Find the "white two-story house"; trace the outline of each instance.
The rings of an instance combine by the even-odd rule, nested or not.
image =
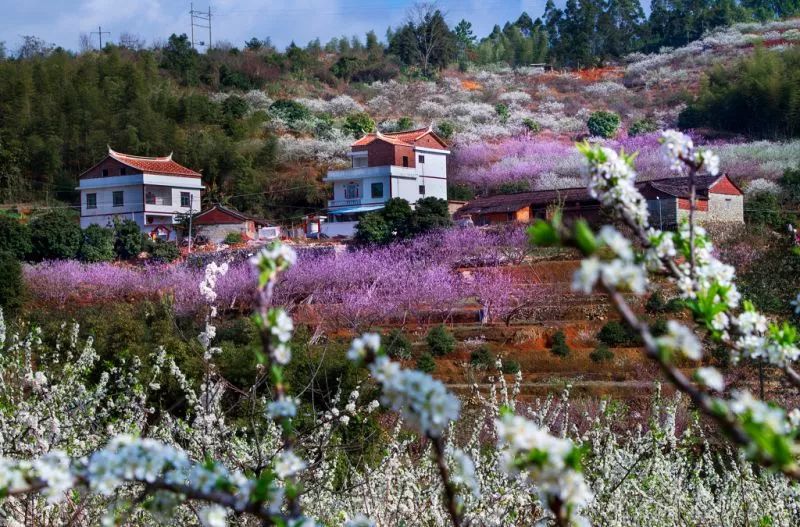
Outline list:
[[[329,236],[352,236],[359,219],[363,214],[381,209],[390,198],[402,198],[412,204],[425,197],[434,197],[447,200],[447,157],[450,153],[445,142],[429,128],[391,133],[371,133],[352,143],[350,155],[352,167],[344,170],[329,171],[324,181],[333,183],[333,199],[328,201],[327,222],[322,225],[322,231]]]
[[[179,215],[200,211],[201,205],[201,192],[203,188],[201,174],[174,162],[171,155],[163,157],[141,157],[116,152],[109,147],[108,155],[102,160],[79,176],[79,187],[81,203],[81,227],[85,228],[91,224],[98,224],[105,227],[113,224],[114,218],[134,220],[146,234],[166,240],[176,240],[175,226]]]

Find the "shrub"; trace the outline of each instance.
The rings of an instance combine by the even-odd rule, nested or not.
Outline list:
[[[409,235],[418,235],[433,230],[451,226],[452,222],[447,201],[436,197],[426,197],[417,201],[411,220],[409,227],[406,229]]]
[[[587,122],[588,129],[591,135],[606,138],[611,138],[615,136],[620,125],[620,117],[616,113],[605,111],[596,111],[591,114]]]
[[[487,345],[482,345],[476,351],[471,352],[470,357],[470,362],[472,366],[479,367],[483,367],[488,368],[494,363],[494,359],[490,350]]]
[[[0,305],[6,314],[15,314],[22,305],[23,301],[24,285],[21,263],[13,253],[9,252],[0,252]]]
[[[431,354],[427,353],[424,353],[418,358],[416,366],[418,370],[427,373],[431,373],[435,370],[436,366],[435,360]]]
[[[392,240],[392,230],[381,212],[370,212],[361,217],[355,229],[354,239],[357,243],[365,245],[384,244]]]
[[[9,252],[15,255],[19,260],[23,260],[31,254],[32,250],[30,229],[28,225],[22,223],[17,219],[8,215],[0,214],[0,252]]]
[[[528,131],[533,134],[538,134],[541,130],[541,126],[538,122],[531,118],[525,118],[522,122]]]
[[[230,245],[240,244],[244,242],[244,237],[242,233],[238,232],[230,232],[226,234],[224,239],[224,243]]]
[[[444,356],[450,353],[454,350],[456,342],[453,336],[444,325],[440,325],[432,327],[427,334],[426,339],[427,344],[431,353],[436,356]]]
[[[115,239],[114,250],[118,257],[122,259],[133,259],[142,252],[145,238],[138,225],[135,221],[127,219],[114,223]]]
[[[343,130],[355,137],[360,137],[375,130],[375,121],[365,112],[359,112],[348,115],[343,126]]]
[[[54,210],[32,220],[30,224],[32,252],[33,257],[38,260],[57,259],[73,259],[77,254],[81,243],[82,233],[79,225],[75,222],[72,214],[64,211]]]
[[[625,345],[635,345],[638,337],[628,327],[617,321],[610,321],[603,326],[597,335],[597,339],[606,344],[612,347],[617,347]]]
[[[563,331],[559,330],[554,334],[552,338],[551,349],[551,353],[562,358],[568,357],[571,351],[569,347],[566,342],[566,337]]]
[[[286,99],[280,99],[272,103],[269,110],[291,124],[303,120],[310,118],[311,114],[308,108],[295,101]]]
[[[114,249],[114,231],[96,224],[92,224],[82,231],[82,240],[78,255],[82,261],[91,263],[107,261],[113,260],[115,256]]]
[[[150,259],[155,262],[164,263],[170,263],[177,259],[180,255],[180,250],[176,243],[160,239],[156,239],[148,250]]]
[[[665,335],[667,332],[667,320],[660,318],[653,322],[650,326],[650,330],[651,334],[655,337],[659,337]]]
[[[744,212],[746,223],[756,225],[765,225],[777,230],[782,228],[784,223],[784,216],[781,205],[779,196],[769,192],[758,192],[746,196]]]
[[[628,135],[633,137],[639,135],[655,132],[659,129],[658,124],[650,117],[646,118],[640,119],[632,123],[628,130]]]
[[[495,111],[497,114],[501,123],[506,124],[510,117],[510,111],[508,105],[504,103],[498,103],[495,107]]]
[[[411,354],[412,346],[411,342],[406,335],[401,329],[393,329],[383,340],[386,351],[389,356],[394,359],[406,360],[411,358]]]
[[[609,349],[608,344],[602,343],[597,346],[597,348],[589,354],[590,359],[594,362],[598,363],[612,360],[614,356],[613,352]]]
[[[404,116],[397,119],[397,131],[403,131],[412,129],[414,125],[414,121],[410,117]]]
[[[440,136],[445,139],[450,139],[453,135],[455,131],[454,125],[448,121],[440,121],[436,126],[436,133]]]
[[[662,294],[657,290],[651,294],[646,303],[645,306],[646,311],[650,313],[659,313],[663,312],[666,304]]]
[[[519,372],[521,368],[519,362],[512,360],[503,360],[501,368],[503,374],[515,374]]]

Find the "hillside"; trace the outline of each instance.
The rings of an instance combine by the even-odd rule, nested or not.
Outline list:
[[[498,63],[446,69],[422,80],[374,41],[362,50],[344,52],[293,48],[282,54],[261,45],[215,50],[200,56],[179,36],[160,49],[135,49],[112,46],[75,55],[59,49],[0,63],[0,200],[5,203],[73,204],[76,176],[104,154],[107,146],[141,155],[175,154],[176,159],[204,173],[207,201],[225,200],[244,210],[286,221],[323,206],[328,193],[320,178],[329,167],[342,164],[350,141],[372,127],[387,131],[431,124],[454,145],[452,197],[463,198],[478,193],[575,186],[579,160],[570,147],[574,139],[586,134],[586,120],[594,110],[611,110],[623,121],[615,144],[631,149],[655,150],[647,136],[628,139],[629,131],[675,126],[686,103],[698,92],[707,71],[763,46],[779,51],[790,48],[800,39],[800,19],[762,24],[741,24],[721,29],[678,49],[650,55],[628,55],[627,64],[578,70],[511,67]],[[718,150],[736,178],[777,177],[797,159],[797,143],[750,144],[748,137],[728,137]],[[346,53],[359,55],[358,73],[340,71]]]

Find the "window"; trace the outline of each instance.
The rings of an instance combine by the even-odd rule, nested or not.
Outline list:
[[[360,184],[353,182],[351,182],[345,185],[345,199],[358,199],[360,196]]]
[[[353,168],[360,168],[367,167],[368,165],[368,157],[366,156],[353,156],[352,160],[352,164]]]
[[[102,172],[102,177],[108,177],[108,169],[103,169]]]
[[[96,193],[90,193],[86,194],[86,208],[89,209],[96,209],[97,207],[97,197]]]
[[[382,182],[371,183],[371,198],[384,198],[384,188]]]
[[[126,167],[121,167],[119,170],[119,174],[122,176],[126,175],[127,174],[126,169]]]
[[[418,161],[420,164],[424,164],[425,163],[425,159],[424,155],[419,155],[418,157]]]
[[[421,195],[425,195],[425,185],[420,185],[419,188],[419,194]]]
[[[191,194],[188,192],[181,192],[180,195],[180,203],[181,207],[187,208],[191,206]]]
[[[115,207],[119,207],[124,205],[124,197],[123,199],[124,194],[123,191],[113,191],[112,197],[113,201],[112,200],[114,208]]]
[[[402,159],[402,166],[404,167],[408,167],[409,165],[409,160],[408,156],[403,156]]]

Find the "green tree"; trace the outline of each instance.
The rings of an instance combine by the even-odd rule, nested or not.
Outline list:
[[[14,254],[17,259],[22,260],[26,259],[32,252],[31,235],[29,226],[20,222],[19,220],[9,215],[0,214],[0,252],[8,252]]]
[[[100,262],[113,260],[115,256],[114,247],[114,231],[96,224],[92,224],[83,230],[81,243],[78,254],[78,258],[85,262]]]
[[[367,245],[384,244],[392,239],[392,232],[383,214],[379,212],[366,213],[361,217],[355,229],[354,240],[358,243]]]
[[[412,344],[406,334],[400,329],[393,329],[388,335],[384,337],[383,342],[387,353],[391,358],[403,360],[407,360],[411,358]]]
[[[553,335],[551,345],[551,353],[559,357],[564,358],[570,355],[571,351],[569,347],[566,342],[566,337],[563,331],[559,330]]]
[[[435,229],[444,228],[451,226],[452,222],[449,211],[447,201],[439,198],[431,197],[421,198],[417,203],[411,218],[410,226],[404,230],[410,235],[418,235]]]
[[[406,65],[418,66],[426,76],[434,72],[442,69],[455,59],[457,50],[457,39],[448,26],[440,10],[421,4],[414,9],[409,22],[393,33],[389,46],[389,52],[397,56]]]
[[[160,239],[156,239],[148,249],[149,257],[151,261],[161,263],[170,263],[180,257],[180,251],[176,243]]]
[[[142,252],[144,236],[140,228],[136,222],[129,219],[115,222],[114,227],[115,236],[114,249],[117,256],[121,259],[127,260],[135,258]]]
[[[598,363],[612,360],[614,356],[613,352],[609,349],[608,344],[602,343],[597,346],[597,348],[589,354],[590,359],[594,362]]]
[[[348,115],[345,119],[343,130],[348,133],[357,138],[375,130],[375,123],[368,113],[364,112],[359,112]]]
[[[416,369],[425,373],[430,373],[434,372],[436,368],[436,364],[433,356],[429,353],[424,353],[418,358],[416,368]]]
[[[7,252],[0,252],[0,308],[2,308],[5,315],[15,315],[23,304],[24,294],[24,282],[21,263],[14,254]]]
[[[426,335],[426,342],[431,354],[435,356],[444,356],[450,354],[455,348],[456,341],[451,332],[443,325],[438,325],[431,328]]]
[[[615,113],[607,111],[595,111],[590,116],[587,122],[587,127],[591,135],[594,136],[606,138],[611,138],[615,136],[620,124],[620,117]]]
[[[193,85],[197,83],[198,79],[197,71],[198,55],[186,34],[177,35],[173,33],[169,38],[167,44],[162,51],[162,67],[177,74],[182,83],[186,85]]]
[[[35,218],[30,222],[32,253],[34,260],[65,259],[71,259],[76,257],[82,238],[81,230],[72,213],[59,210],[55,210]]]

